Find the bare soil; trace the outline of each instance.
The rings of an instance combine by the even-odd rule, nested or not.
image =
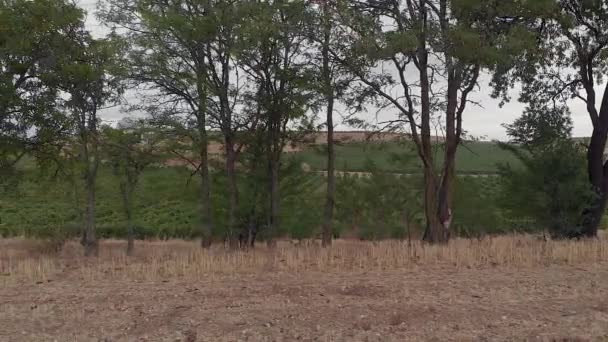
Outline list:
[[[535,341],[608,340],[608,265],[602,262],[586,267],[559,265],[530,268],[496,267],[461,269],[431,266],[417,269],[364,272],[273,272],[236,275],[214,275],[204,280],[171,279],[148,282],[117,280],[92,281],[70,277],[39,282],[0,283],[0,341],[342,341],[411,341],[422,340],[451,341],[514,341],[531,340]]]

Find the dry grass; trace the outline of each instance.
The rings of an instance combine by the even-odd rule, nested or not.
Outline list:
[[[200,249],[195,242],[177,241],[139,242],[136,246],[136,256],[129,258],[124,255],[125,242],[111,240],[102,242],[99,258],[86,259],[81,257],[81,249],[77,242],[68,242],[60,253],[53,253],[41,242],[19,239],[0,240],[0,282],[29,281],[44,281],[74,277],[81,280],[113,279],[154,280],[174,278],[201,279],[216,275],[233,275],[275,271],[293,272],[310,271],[348,272],[353,271],[376,271],[396,269],[414,269],[420,267],[447,267],[456,269],[469,268],[506,267],[524,268],[551,265],[568,265],[591,264],[608,261],[608,241],[604,239],[580,241],[546,241],[530,236],[505,236],[476,240],[457,239],[444,246],[430,246],[417,242],[409,243],[399,241],[365,242],[345,240],[336,241],[331,248],[323,249],[315,243],[297,245],[283,240],[274,252],[262,246],[250,251],[228,251],[218,245],[208,251]]]

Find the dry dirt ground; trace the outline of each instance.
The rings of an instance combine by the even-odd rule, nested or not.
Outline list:
[[[169,280],[154,282],[59,280],[41,283],[0,283],[0,341],[337,341],[415,341],[419,340],[454,341],[517,341],[528,340],[551,341],[591,340],[608,341],[608,265],[599,263],[587,267],[557,265],[540,268],[511,268],[501,267],[459,270],[442,267],[437,268],[367,272],[281,272],[218,276],[203,281]]]

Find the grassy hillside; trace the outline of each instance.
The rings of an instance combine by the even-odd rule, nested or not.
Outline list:
[[[420,173],[421,166],[412,143],[393,142],[381,143],[358,143],[341,144],[336,147],[336,166],[338,170],[353,171],[368,171],[368,164],[371,160],[378,168],[384,171],[395,172]],[[497,163],[503,163],[519,164],[516,158],[510,153],[501,149],[498,145],[492,142],[471,142],[459,147],[457,158],[457,170],[461,173],[497,173]],[[301,159],[314,170],[326,170],[326,146],[311,147],[299,153]],[[439,162],[443,157],[441,150],[437,149],[436,157]],[[395,162],[395,158],[408,159],[407,163]]]
[[[30,164],[23,168],[19,179],[4,187],[0,186],[0,237],[18,235],[51,237],[57,232],[78,235],[81,224],[84,200],[84,191],[79,177],[76,190],[73,183],[63,178],[41,173]],[[182,167],[168,167],[160,168],[150,167],[144,171],[140,178],[134,200],[134,218],[138,236],[189,238],[198,236],[200,223],[200,177],[192,175],[192,171]],[[296,235],[295,230],[318,226],[316,221],[320,220],[322,189],[323,178],[319,175],[302,173],[298,164],[288,163],[294,156],[286,156],[285,161],[295,170],[281,182],[284,232]],[[109,167],[104,166],[100,168],[97,184],[97,198],[96,215],[98,234],[102,237],[120,237],[126,234],[126,223],[120,195],[118,181]],[[212,200],[215,219],[214,236],[222,237],[225,230],[227,207],[226,181],[222,171],[212,172]],[[252,201],[249,185],[252,181],[243,175],[239,180],[242,211],[248,213]]]
[[[0,193],[0,236],[54,237],[66,234],[77,236],[81,228],[84,190],[79,186],[77,199],[74,194],[74,185],[64,179],[49,179],[32,170],[25,173],[17,184],[7,191]],[[420,178],[412,177],[398,181],[390,175],[376,172],[372,178],[345,177],[339,179],[336,219],[336,231],[348,232],[355,227],[357,236],[365,238],[397,237],[403,234],[402,209],[407,197],[407,206],[414,216],[421,213],[419,206]],[[142,175],[135,198],[134,216],[137,235],[141,237],[176,238],[192,238],[198,236],[199,216],[199,177],[190,178],[190,171],[183,168],[148,168]],[[300,171],[290,175],[281,182],[282,198],[282,228],[280,234],[296,238],[313,236],[318,231],[322,216],[324,181],[320,175],[305,174]],[[482,179],[459,179],[465,185],[458,198],[461,215],[455,224],[457,231],[500,229],[500,223],[495,217],[493,201],[497,185],[494,178]],[[117,181],[108,168],[100,169],[97,190],[97,228],[99,237],[124,237],[126,233],[126,222],[120,199]],[[215,172],[213,188],[214,213],[216,220],[214,235],[220,239],[225,231],[227,200],[223,175]],[[242,213],[249,213],[248,206],[253,201],[244,176],[241,191]],[[414,224],[411,229],[419,227]]]
[[[80,228],[83,199],[81,184],[76,190],[69,180],[42,174],[34,167],[32,159],[23,162],[21,179],[3,192],[0,186],[0,236],[26,235],[31,236],[51,236],[57,232],[71,231],[76,235]],[[191,177],[191,170],[184,168],[149,168],[142,173],[135,199],[135,222],[139,236],[190,238],[197,236],[199,223],[199,177]],[[282,200],[282,232],[291,236],[310,236],[318,229],[322,215],[324,180],[320,175],[303,173],[299,166],[303,162],[318,170],[325,169],[325,157],[322,150],[311,149],[285,156],[285,174],[290,174],[281,182]],[[402,229],[401,218],[402,203],[398,201],[393,213],[386,212],[387,206],[375,207],[371,204],[395,187],[395,179],[381,173],[376,178],[356,180],[340,178],[337,190],[348,192],[339,196],[337,216],[345,216],[336,225],[345,229],[358,226],[362,235],[367,228],[375,236],[386,236],[392,228]],[[351,143],[337,147],[337,168],[341,170],[372,171],[371,160],[376,170],[400,173],[420,173],[419,161],[409,145],[390,143],[380,144]],[[502,227],[501,220],[496,218],[493,198],[498,186],[495,179],[467,179],[459,194],[459,221],[455,223],[459,231],[497,229]],[[98,178],[97,225],[100,237],[122,237],[127,230],[116,178],[108,167],[102,167]],[[496,162],[515,162],[513,157],[491,143],[472,143],[458,153],[458,168],[461,173],[496,173]],[[213,177],[213,198],[215,215],[217,219],[215,236],[221,237],[224,231],[227,203],[226,186],[223,173],[218,170]],[[249,186],[257,181],[243,175],[241,194],[242,212],[249,213],[249,203],[254,203]],[[398,193],[417,192],[421,184],[419,178],[413,177],[398,183],[406,189]],[[353,223],[353,212],[361,213],[365,212],[369,215]],[[394,162],[398,155],[407,162]],[[394,214],[397,219],[390,221],[388,217]],[[369,227],[362,224],[368,221]]]

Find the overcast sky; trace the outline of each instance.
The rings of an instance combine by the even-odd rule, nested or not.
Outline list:
[[[472,136],[486,140],[498,139],[506,140],[505,128],[501,127],[503,123],[510,123],[522,114],[524,105],[517,102],[517,90],[512,92],[512,101],[499,108],[499,101],[490,97],[491,89],[488,85],[489,76],[485,75],[482,80],[476,93],[471,95],[471,100],[480,103],[482,107],[469,105],[465,112],[463,126]],[[574,125],[573,135],[579,137],[591,135],[592,129],[591,123],[583,102],[579,100],[570,102],[570,108]],[[104,29],[95,18],[94,13],[96,6],[96,0],[78,0],[79,5],[88,12],[86,26],[97,36],[104,36]],[[107,110],[102,114],[105,121],[115,123],[127,114],[121,112],[119,108]],[[353,128],[343,125],[338,125],[337,130],[347,130]],[[369,120],[374,120],[375,113],[362,116],[367,116]],[[132,96],[127,95],[129,102],[138,100]],[[603,89],[597,89],[598,94],[603,94]]]

